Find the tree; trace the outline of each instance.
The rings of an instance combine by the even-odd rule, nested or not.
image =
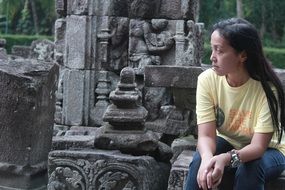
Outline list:
[[[55,4],[54,0],[0,0],[0,15],[8,11],[9,29],[9,33],[22,33],[20,28],[24,25],[22,24],[27,25],[29,23],[26,29],[25,30],[30,34],[37,34],[52,35],[53,31],[53,27],[56,17],[55,8],[54,4]],[[23,24],[25,19],[26,24]]]
[[[243,18],[244,17],[243,10],[243,4],[242,0],[236,0],[237,17],[239,18]]]

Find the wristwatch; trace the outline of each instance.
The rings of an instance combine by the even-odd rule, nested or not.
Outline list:
[[[230,166],[232,168],[237,168],[241,163],[241,161],[238,154],[236,150],[232,149],[234,150],[229,151],[230,155],[231,155]]]

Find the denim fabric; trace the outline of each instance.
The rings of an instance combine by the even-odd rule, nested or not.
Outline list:
[[[225,168],[224,175],[221,183],[218,190],[228,190],[232,189],[237,190],[263,190],[265,182],[270,180],[275,179],[280,175],[285,168],[285,156],[279,151],[275,149],[268,148],[264,154],[260,159],[255,160],[241,164],[238,168],[234,169],[230,168]],[[200,153],[196,151],[193,157],[193,161],[190,163],[189,170],[185,185],[184,190],[199,190],[197,182],[197,175],[201,161]],[[216,154],[227,152],[233,149],[233,148],[227,141],[220,137],[217,137],[217,141]]]

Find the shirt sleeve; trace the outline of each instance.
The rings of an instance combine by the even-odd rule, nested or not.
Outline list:
[[[254,128],[254,132],[261,133],[267,133],[274,132],[274,131],[271,114],[268,103],[265,93],[264,92],[264,98],[263,96],[262,101],[261,105],[259,114],[258,112],[257,122],[256,126]]]
[[[214,102],[210,90],[211,88],[209,84],[209,80],[206,74],[204,73],[202,73],[198,78],[196,96],[196,108],[197,120],[197,124],[200,124],[217,120],[215,119]]]

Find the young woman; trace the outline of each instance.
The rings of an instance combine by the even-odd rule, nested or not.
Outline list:
[[[233,177],[232,183],[235,190],[263,190],[266,182],[278,177],[285,168],[285,140],[282,136],[285,124],[285,113],[284,93],[281,82],[273,71],[270,64],[266,59],[264,55],[260,38],[257,31],[254,26],[244,19],[232,18],[220,22],[214,25],[211,37],[211,43],[212,53],[210,59],[212,62],[212,68],[205,71],[198,77],[197,94],[197,108],[196,106],[198,129],[198,139],[197,150],[190,165],[185,190],[192,190],[201,189],[205,190],[215,188],[218,186],[220,190],[229,190],[224,187],[224,177],[232,173]]]

